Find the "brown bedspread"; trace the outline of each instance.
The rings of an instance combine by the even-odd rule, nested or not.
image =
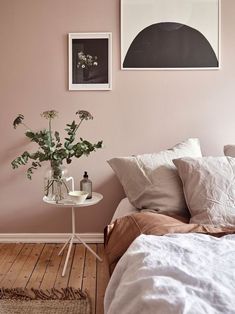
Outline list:
[[[105,230],[105,250],[110,272],[111,274],[118,261],[128,248],[131,243],[141,234],[152,235],[157,235],[159,236],[170,233],[192,233],[192,232],[208,234],[219,237],[231,233],[235,233],[235,228],[216,227],[208,225],[189,224],[185,219],[180,217],[174,218],[169,216],[147,212],[140,213],[137,213],[117,219],[113,224],[107,226]]]

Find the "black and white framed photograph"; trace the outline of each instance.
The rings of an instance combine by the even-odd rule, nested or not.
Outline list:
[[[121,69],[126,70],[165,70],[210,69],[220,69],[220,0],[121,0]]]
[[[69,90],[111,90],[112,86],[112,33],[69,33],[68,39],[69,51]]]

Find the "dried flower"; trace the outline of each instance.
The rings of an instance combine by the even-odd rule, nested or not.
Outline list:
[[[24,119],[24,115],[20,114],[18,114],[18,115],[13,122],[13,125],[16,130],[16,128],[17,126],[21,124],[22,124],[22,122]]]
[[[93,118],[93,117],[88,111],[82,110],[80,110],[75,113],[78,114],[80,119],[82,120],[86,119],[84,120],[92,120]]]
[[[43,117],[47,119],[55,119],[53,118],[58,117],[58,112],[54,110],[47,110],[49,111],[45,111],[40,115]]]
[[[81,52],[78,52],[78,61],[77,66],[78,70],[80,68],[84,69],[85,68],[92,69],[92,67],[97,66],[98,66],[98,57],[96,56],[93,57],[93,56],[89,54],[85,55],[83,51],[79,51]]]

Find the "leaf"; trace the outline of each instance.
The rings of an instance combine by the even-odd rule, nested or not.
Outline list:
[[[67,148],[70,144],[69,140],[68,142],[67,140],[64,144],[64,146],[67,150]]]
[[[35,137],[35,133],[31,131],[27,131],[25,134],[27,137],[31,139]]]
[[[72,161],[72,159],[68,158],[66,160],[67,164],[70,164]]]
[[[59,133],[58,131],[55,131],[55,137],[57,142],[60,142],[60,138]]]
[[[103,141],[99,141],[96,145],[96,148],[102,148],[103,146]]]
[[[41,167],[41,164],[38,162],[32,162],[32,165],[29,169],[28,167],[26,174],[27,172],[27,178],[31,180],[32,178],[33,170],[35,170],[39,167]]]
[[[75,138],[75,135],[71,135],[69,141],[70,143],[74,142]]]

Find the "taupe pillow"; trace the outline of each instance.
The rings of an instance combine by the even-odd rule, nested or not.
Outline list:
[[[226,156],[235,157],[235,145],[225,145],[224,148],[224,155]]]
[[[171,149],[151,154],[146,154],[129,157],[114,158],[108,161],[110,165],[119,179],[130,202],[134,206],[138,209],[156,211],[160,213],[171,214],[183,216],[187,215],[188,212],[183,193],[182,185],[176,169],[171,159],[187,156],[194,157],[200,157],[201,153],[200,144],[198,139],[189,139],[184,142],[178,144]]]
[[[235,226],[235,159],[231,157],[203,157],[201,158],[182,158],[174,160],[173,161],[177,168],[183,184],[184,194],[191,216],[190,223],[205,224],[210,224],[218,226]]]

